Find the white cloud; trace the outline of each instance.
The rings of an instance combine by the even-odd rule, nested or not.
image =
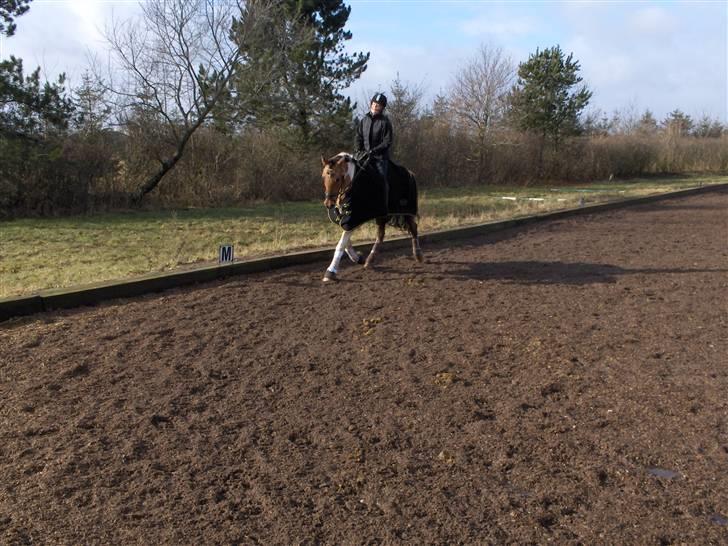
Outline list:
[[[101,30],[104,18],[100,4],[92,0],[78,0],[68,4],[68,8],[75,22],[74,29],[77,39],[86,43],[98,40],[102,38]]]
[[[461,28],[464,33],[471,36],[489,35],[502,36],[515,36],[527,34],[534,29],[534,25],[531,20],[524,18],[516,18],[512,17],[504,20],[498,20],[489,15],[484,15],[462,23]]]
[[[564,34],[573,36],[563,42],[565,53],[572,52],[581,65],[583,79],[595,93],[590,106],[608,111],[624,108],[628,104],[636,105],[640,109],[649,108],[660,118],[676,107],[694,116],[704,111],[725,120],[728,113],[726,106],[728,91],[726,63],[726,30],[727,24],[725,7],[705,4],[678,6],[672,4],[668,7],[627,6],[623,7],[601,5],[593,9],[576,9],[570,5],[563,10],[569,25]]]
[[[640,32],[653,33],[668,34],[678,30],[678,19],[672,15],[667,13],[664,9],[654,6],[640,10],[629,16],[628,21],[629,26],[636,31]]]
[[[103,31],[107,23],[111,22],[112,12],[125,18],[139,11],[138,4],[121,1],[102,2],[91,0],[71,0],[59,2],[33,2],[28,12],[16,20],[18,27],[15,36],[0,41],[0,58],[6,58],[13,55],[23,59],[26,70],[30,72],[37,66],[41,66],[44,77],[53,81],[59,73],[66,72],[72,85],[78,83],[83,72],[88,66],[88,53],[104,52],[106,48]]]
[[[403,82],[423,88],[425,102],[429,101],[450,81],[453,71],[464,57],[473,53],[453,48],[443,48],[436,45],[414,46],[371,44],[358,42],[355,49],[359,51],[369,51],[371,55],[367,71],[345,92],[355,101],[366,104],[373,91],[387,91],[393,81],[398,75]]]
[[[599,47],[599,42],[595,41],[584,35],[579,35],[564,44],[564,49],[567,55],[573,52],[575,59],[580,63],[582,75],[587,73],[590,85],[598,87],[625,84],[637,76],[639,71],[637,64],[638,60],[634,57],[617,50],[613,51],[607,51]]]

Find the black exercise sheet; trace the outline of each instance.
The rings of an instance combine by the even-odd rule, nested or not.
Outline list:
[[[340,204],[341,215],[338,222],[344,230],[349,231],[372,219],[392,215],[409,215],[416,216],[418,211],[416,182],[414,176],[405,168],[394,163],[390,160],[388,177],[389,181],[388,188],[375,168],[367,164],[362,168],[355,171],[352,188],[342,200]]]

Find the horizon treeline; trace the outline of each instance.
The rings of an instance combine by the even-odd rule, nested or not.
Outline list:
[[[321,197],[320,156],[353,150],[355,123],[369,105],[352,103],[343,93],[367,68],[369,53],[345,53],[344,44],[353,37],[345,28],[351,10],[340,0],[250,0],[243,5],[228,0],[153,0],[143,4],[140,19],[117,23],[105,31],[114,62],[104,67],[92,62],[79,85],[69,89],[63,75],[53,82],[42,82],[39,68],[27,75],[21,59],[0,60],[0,218],[92,212],[132,207],[227,206],[259,200],[313,200]],[[426,102],[424,87],[395,78],[385,90],[395,134],[393,159],[415,172],[420,187],[587,182],[602,179],[685,173],[728,173],[728,127],[707,115],[695,120],[677,107],[660,121],[650,110],[627,109],[609,114],[588,108],[592,93],[579,74],[579,61],[556,46],[536,51],[517,64],[498,47],[483,45],[458,69],[436,97]],[[32,0],[0,1],[0,34],[11,37],[17,30],[16,18],[27,11]]]

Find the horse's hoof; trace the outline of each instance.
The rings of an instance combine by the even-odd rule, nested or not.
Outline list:
[[[415,257],[416,261],[420,263],[424,263],[424,257],[422,252],[419,251],[415,253]]]
[[[327,270],[324,275],[321,281],[325,283],[330,282],[335,282],[337,279],[336,273]]]
[[[365,265],[366,263],[366,259],[363,255],[359,255],[359,256],[357,260],[357,264],[361,265]]]

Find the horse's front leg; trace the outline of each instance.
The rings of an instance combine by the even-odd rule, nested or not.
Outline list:
[[[417,223],[414,217],[410,216],[406,216],[406,220],[408,227],[412,240],[412,247],[413,255],[416,260],[421,263],[425,260],[419,244],[418,231]]]
[[[368,268],[372,263],[378,250],[379,245],[383,242],[385,234],[385,228],[387,219],[385,218],[376,218],[377,228],[377,236],[364,265],[365,268]]]
[[[332,261],[326,271],[322,280],[325,282],[335,281],[336,279],[338,268],[341,259],[345,251],[350,244],[351,235],[352,235],[351,231],[344,231],[336,247]]]

